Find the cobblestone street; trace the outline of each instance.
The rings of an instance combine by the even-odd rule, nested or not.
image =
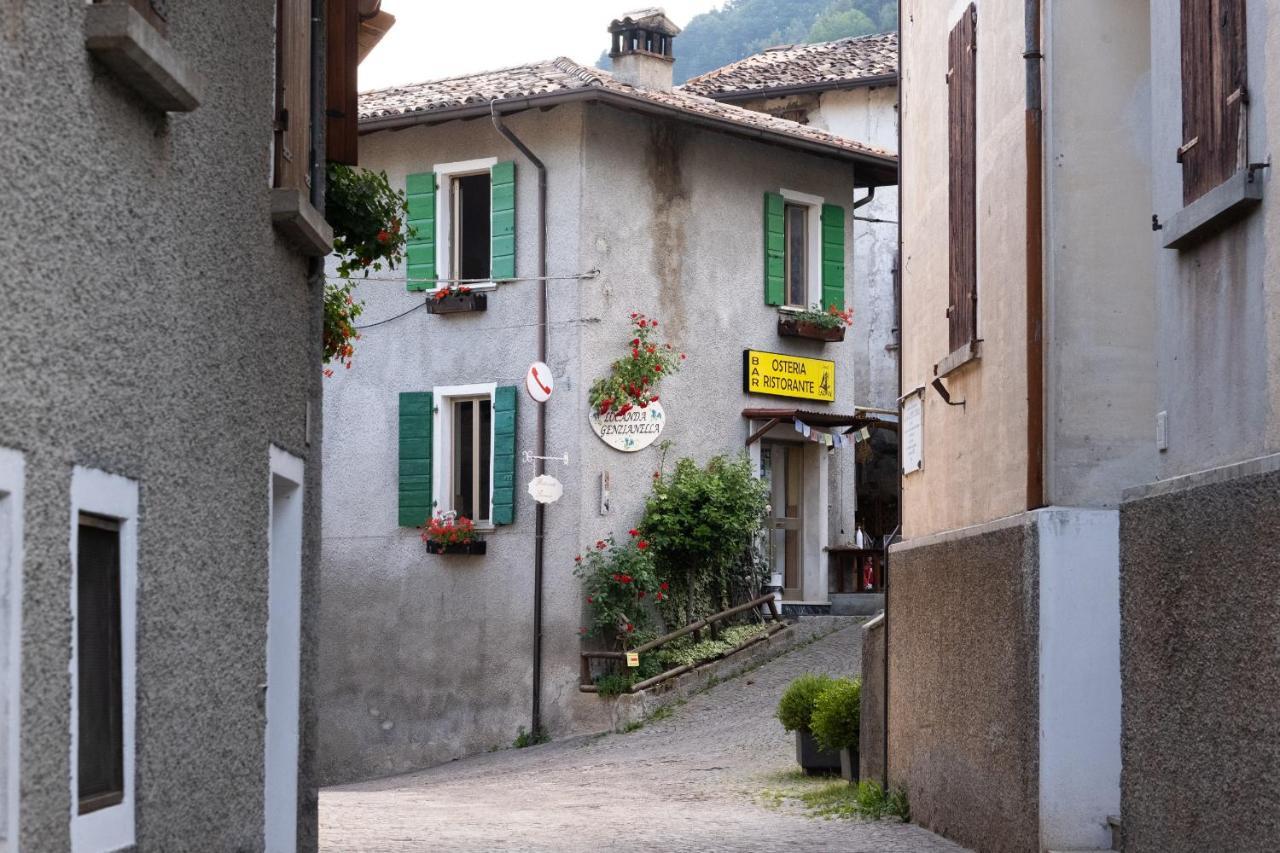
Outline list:
[[[628,734],[613,734],[479,756],[411,775],[325,789],[320,799],[322,851],[608,851],[845,851],[849,853],[963,853],[961,848],[918,827],[899,823],[814,818],[793,801],[767,806],[763,792],[787,787],[786,776],[795,769],[793,741],[773,716],[779,694],[793,677],[806,672],[857,673],[860,630],[851,626],[694,697],[668,717]]]

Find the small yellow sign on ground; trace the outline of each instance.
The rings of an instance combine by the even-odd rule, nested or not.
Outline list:
[[[637,667],[640,665],[639,654],[635,652],[627,652],[626,657],[627,667]]]
[[[744,350],[744,391],[750,393],[833,402],[835,398],[835,361],[754,350]]]

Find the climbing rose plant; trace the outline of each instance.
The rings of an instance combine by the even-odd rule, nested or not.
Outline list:
[[[632,332],[627,355],[613,362],[610,375],[596,380],[589,389],[589,400],[594,410],[603,415],[612,413],[621,417],[634,408],[646,409],[651,403],[659,402],[658,387],[664,377],[679,371],[686,354],[677,352],[669,343],[659,343],[653,340],[659,322],[635,311],[631,315]]]
[[[611,536],[597,541],[582,554],[575,557],[575,575],[581,580],[591,625],[580,629],[580,634],[587,636],[603,636],[615,638],[625,650],[636,633],[646,633],[652,624],[652,605],[666,599],[668,584],[659,581],[655,573],[649,544],[637,530],[632,529],[627,540],[619,544]]]
[[[352,297],[353,276],[358,273],[367,278],[370,271],[392,270],[404,260],[406,240],[413,235],[413,229],[402,229],[408,213],[405,193],[391,189],[385,173],[358,169],[338,164],[328,164],[325,217],[334,230],[333,250],[338,262],[337,271],[342,283],[327,282],[325,287],[323,345],[323,360],[326,365],[335,361],[350,369],[354,352],[353,342],[359,339],[354,322],[364,307]],[[332,376],[334,371],[326,367],[325,376]]]

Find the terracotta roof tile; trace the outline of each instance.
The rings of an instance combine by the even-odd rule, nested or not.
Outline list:
[[[691,79],[680,87],[680,91],[716,98],[731,94],[800,88],[838,88],[856,85],[859,81],[895,74],[897,70],[898,48],[896,32],[819,43],[795,45],[772,48]]]

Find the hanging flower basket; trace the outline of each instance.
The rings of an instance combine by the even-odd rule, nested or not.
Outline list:
[[[439,289],[430,295],[426,304],[428,313],[441,315],[446,314],[487,311],[487,295],[483,293],[475,293],[466,285],[452,288],[448,287]]]

